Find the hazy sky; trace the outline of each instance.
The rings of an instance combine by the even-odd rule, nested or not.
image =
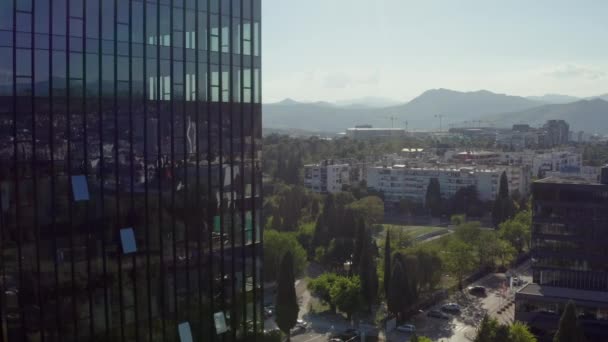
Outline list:
[[[408,100],[431,88],[447,88],[465,91],[484,89],[516,95],[541,95],[547,93],[559,93],[577,96],[590,96],[608,92],[608,1],[602,0],[441,0],[263,0],[263,102],[274,102],[287,97],[307,101],[331,101],[370,96],[386,97],[399,100]]]

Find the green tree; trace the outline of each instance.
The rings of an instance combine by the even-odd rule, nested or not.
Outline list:
[[[415,251],[418,263],[418,283],[422,291],[425,288],[431,289],[440,282],[442,266],[442,261],[436,250],[421,249]]]
[[[357,218],[363,219],[367,225],[375,224],[381,222],[384,216],[384,202],[379,197],[375,196],[368,196],[360,199],[350,204],[349,207],[353,211]]]
[[[414,333],[410,339],[410,342],[432,342],[432,340],[430,338],[422,336],[418,336]]]
[[[434,217],[439,217],[443,209],[442,202],[440,184],[437,178],[431,178],[427,188],[425,199],[425,207],[430,214]]]
[[[383,274],[384,286],[384,293],[386,298],[389,298],[390,287],[391,273],[392,269],[391,262],[392,253],[391,252],[391,248],[390,229],[386,229],[386,236],[384,248],[384,270]]]
[[[515,321],[509,329],[509,334],[510,342],[537,342],[537,338],[531,333],[526,325],[520,322]]]
[[[360,257],[360,267],[358,268],[361,285],[361,294],[364,301],[367,306],[368,312],[371,312],[371,305],[376,302],[378,291],[378,280],[376,260],[373,250],[374,246],[369,235],[365,235],[362,245],[362,249]]]
[[[302,275],[307,265],[307,254],[303,247],[298,242],[295,233],[285,232],[280,232],[273,230],[266,230],[264,233],[264,266],[265,270],[264,275],[266,281],[276,281],[282,257],[288,250],[292,253],[293,265],[293,270],[296,277]]]
[[[393,261],[393,267],[391,273],[391,277],[389,281],[389,294],[387,300],[388,308],[390,312],[396,315],[400,318],[403,317],[406,308],[408,304],[406,300],[408,296],[404,295],[404,285],[407,292],[407,287],[406,285],[408,282],[406,277],[405,270],[400,258],[395,258]]]
[[[523,254],[524,249],[529,247],[531,232],[531,211],[526,210],[519,213],[512,219],[507,220],[499,225],[499,233],[501,238],[509,242],[515,249],[518,255]]]
[[[332,300],[339,310],[347,314],[348,321],[350,320],[353,313],[361,307],[361,285],[358,275],[353,277],[339,277],[332,287],[330,293]]]
[[[501,223],[509,219],[513,216],[514,212],[514,206],[509,194],[509,187],[506,172],[502,172],[500,180],[499,191],[495,200],[492,213],[493,222],[496,227]]]
[[[332,312],[336,313],[336,306],[332,299],[331,294],[331,290],[334,285],[340,277],[334,273],[324,273],[317,278],[311,280],[308,284],[308,288],[312,294],[323,301],[329,305]]]
[[[575,304],[570,300],[567,304],[559,322],[558,329],[555,335],[554,334],[553,342],[582,342],[586,341],[583,331],[578,320]]]
[[[293,257],[290,251],[287,251],[282,258],[277,285],[276,304],[276,322],[278,327],[288,336],[286,341],[290,341],[290,330],[296,325],[299,309],[295,289],[295,279],[293,265],[294,264]]]
[[[462,288],[462,281],[465,275],[471,272],[475,261],[471,245],[464,242],[459,239],[451,239],[447,246],[447,258],[445,259],[446,265],[450,273],[454,275],[458,281],[459,288]]]

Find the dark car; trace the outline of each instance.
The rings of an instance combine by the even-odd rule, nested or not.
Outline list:
[[[470,286],[469,288],[468,286],[468,292],[472,295],[479,296],[483,296],[485,297],[487,295],[486,290],[486,288],[482,286]]]
[[[450,316],[438,310],[431,310],[427,312],[427,316],[430,317],[435,318],[446,319],[446,320],[450,318]]]

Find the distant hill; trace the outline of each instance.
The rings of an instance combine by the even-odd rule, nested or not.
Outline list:
[[[484,90],[472,92],[462,92],[445,89],[433,89],[425,92],[411,101],[405,104],[380,108],[372,108],[357,106],[330,106],[311,103],[302,103],[291,100],[285,100],[278,103],[264,105],[264,126],[270,128],[295,128],[312,131],[343,131],[358,124],[370,124],[376,127],[389,127],[392,123],[390,116],[397,119],[394,123],[396,127],[403,127],[406,120],[410,129],[435,129],[439,127],[439,119],[434,115],[442,115],[445,128],[451,122],[460,122],[474,119],[484,116],[513,111],[520,111],[538,106],[539,102],[520,97],[494,93]]]
[[[562,104],[549,104],[526,110],[511,112],[484,118],[494,122],[498,126],[509,126],[516,123],[526,123],[532,126],[538,126],[543,124],[546,120],[553,119],[561,119],[565,120],[570,124],[571,130],[576,131],[581,130],[592,133],[604,133],[608,132],[608,101],[598,98],[588,100],[580,100],[572,103]]]
[[[380,108],[399,105],[404,103],[405,101],[401,102],[393,100],[388,98],[379,97],[375,97],[369,96],[371,97],[366,97],[354,99],[337,101],[336,100],[335,105],[343,107],[350,107],[373,108]]]
[[[581,100],[581,99],[573,96],[558,94],[546,94],[542,96],[529,96],[525,98],[535,101],[541,102],[547,104],[562,104],[574,102]]]

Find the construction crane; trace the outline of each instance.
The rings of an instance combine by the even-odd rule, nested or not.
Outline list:
[[[439,130],[441,133],[442,129],[442,121],[444,117],[444,115],[438,114],[433,117],[438,118],[439,118],[440,124],[440,128]]]

